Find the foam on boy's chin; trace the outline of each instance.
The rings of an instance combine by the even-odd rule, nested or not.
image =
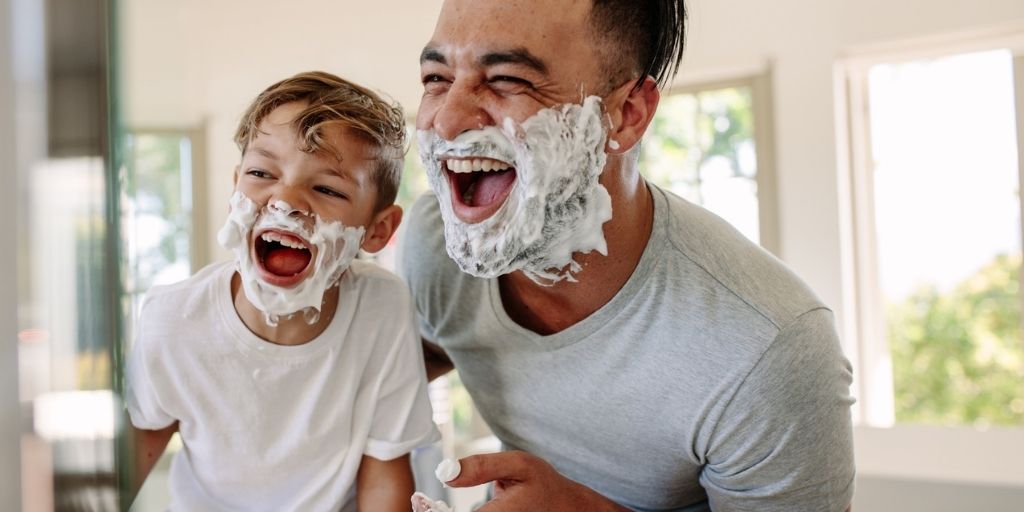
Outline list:
[[[289,317],[301,312],[306,323],[317,323],[325,292],[336,285],[357,254],[365,232],[363,227],[348,227],[337,221],[326,222],[318,216],[313,216],[315,223],[311,230],[292,214],[291,208],[282,208],[280,203],[275,203],[274,207],[261,207],[237,190],[231,197],[229,218],[218,234],[218,242],[224,248],[233,251],[246,298],[258,309],[263,312],[268,325],[276,325],[280,317]],[[295,286],[285,288],[265,282],[257,270],[250,244],[252,233],[257,229],[278,229],[298,234],[316,248],[316,259],[312,263],[313,269],[306,278]]]

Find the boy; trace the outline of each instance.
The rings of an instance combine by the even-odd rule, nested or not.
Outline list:
[[[136,432],[139,481],[146,477],[174,430],[180,433],[184,448],[173,460],[170,477],[172,510],[301,510],[408,510],[413,484],[408,452],[438,439],[426,392],[426,380],[410,294],[396,277],[372,264],[353,259],[360,248],[372,253],[384,248],[401,221],[402,210],[394,204],[404,153],[404,120],[400,108],[388,104],[373,92],[327,73],[311,71],[276,83],[259,95],[244,116],[234,139],[242,151],[229,218],[217,240],[235,253],[235,261],[210,265],[182,283],[151,289],[143,307],[127,373],[127,407]]]

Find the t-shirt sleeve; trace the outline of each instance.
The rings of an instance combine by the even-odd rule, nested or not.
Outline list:
[[[415,325],[416,315],[410,298],[406,292],[394,319],[397,336],[384,364],[377,400],[365,452],[369,456],[382,460],[390,460],[410,452],[415,448],[435,442],[441,438],[432,417],[432,410],[427,391],[427,383],[422,349]]]
[[[850,503],[853,491],[854,469],[849,387],[852,380],[852,369],[842,353],[831,312],[821,307],[803,314],[781,329],[775,340],[752,369],[725,409],[712,434],[707,461],[700,478],[713,510],[744,511],[843,511]]]
[[[126,392],[125,401],[131,422],[136,428],[148,430],[158,430],[171,425],[175,420],[166,410],[162,403],[159,376],[165,373],[160,366],[157,347],[153,347],[154,340],[147,331],[147,324],[152,320],[153,308],[149,307],[148,299],[143,305],[139,318],[136,338],[129,354],[126,370],[125,388]]]

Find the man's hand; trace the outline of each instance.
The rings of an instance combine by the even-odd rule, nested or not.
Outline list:
[[[494,498],[476,512],[511,512],[544,510],[553,512],[582,510],[598,512],[603,511],[622,511],[626,510],[588,488],[563,476],[543,460],[522,450],[472,456],[461,459],[461,471],[457,477],[446,483],[453,487],[470,487],[494,481]]]

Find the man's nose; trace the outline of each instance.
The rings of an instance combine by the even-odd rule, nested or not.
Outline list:
[[[494,121],[485,109],[485,102],[480,93],[466,81],[456,81],[451,86],[434,115],[432,126],[439,136],[446,140],[452,140],[464,132],[479,129],[494,124]]]

